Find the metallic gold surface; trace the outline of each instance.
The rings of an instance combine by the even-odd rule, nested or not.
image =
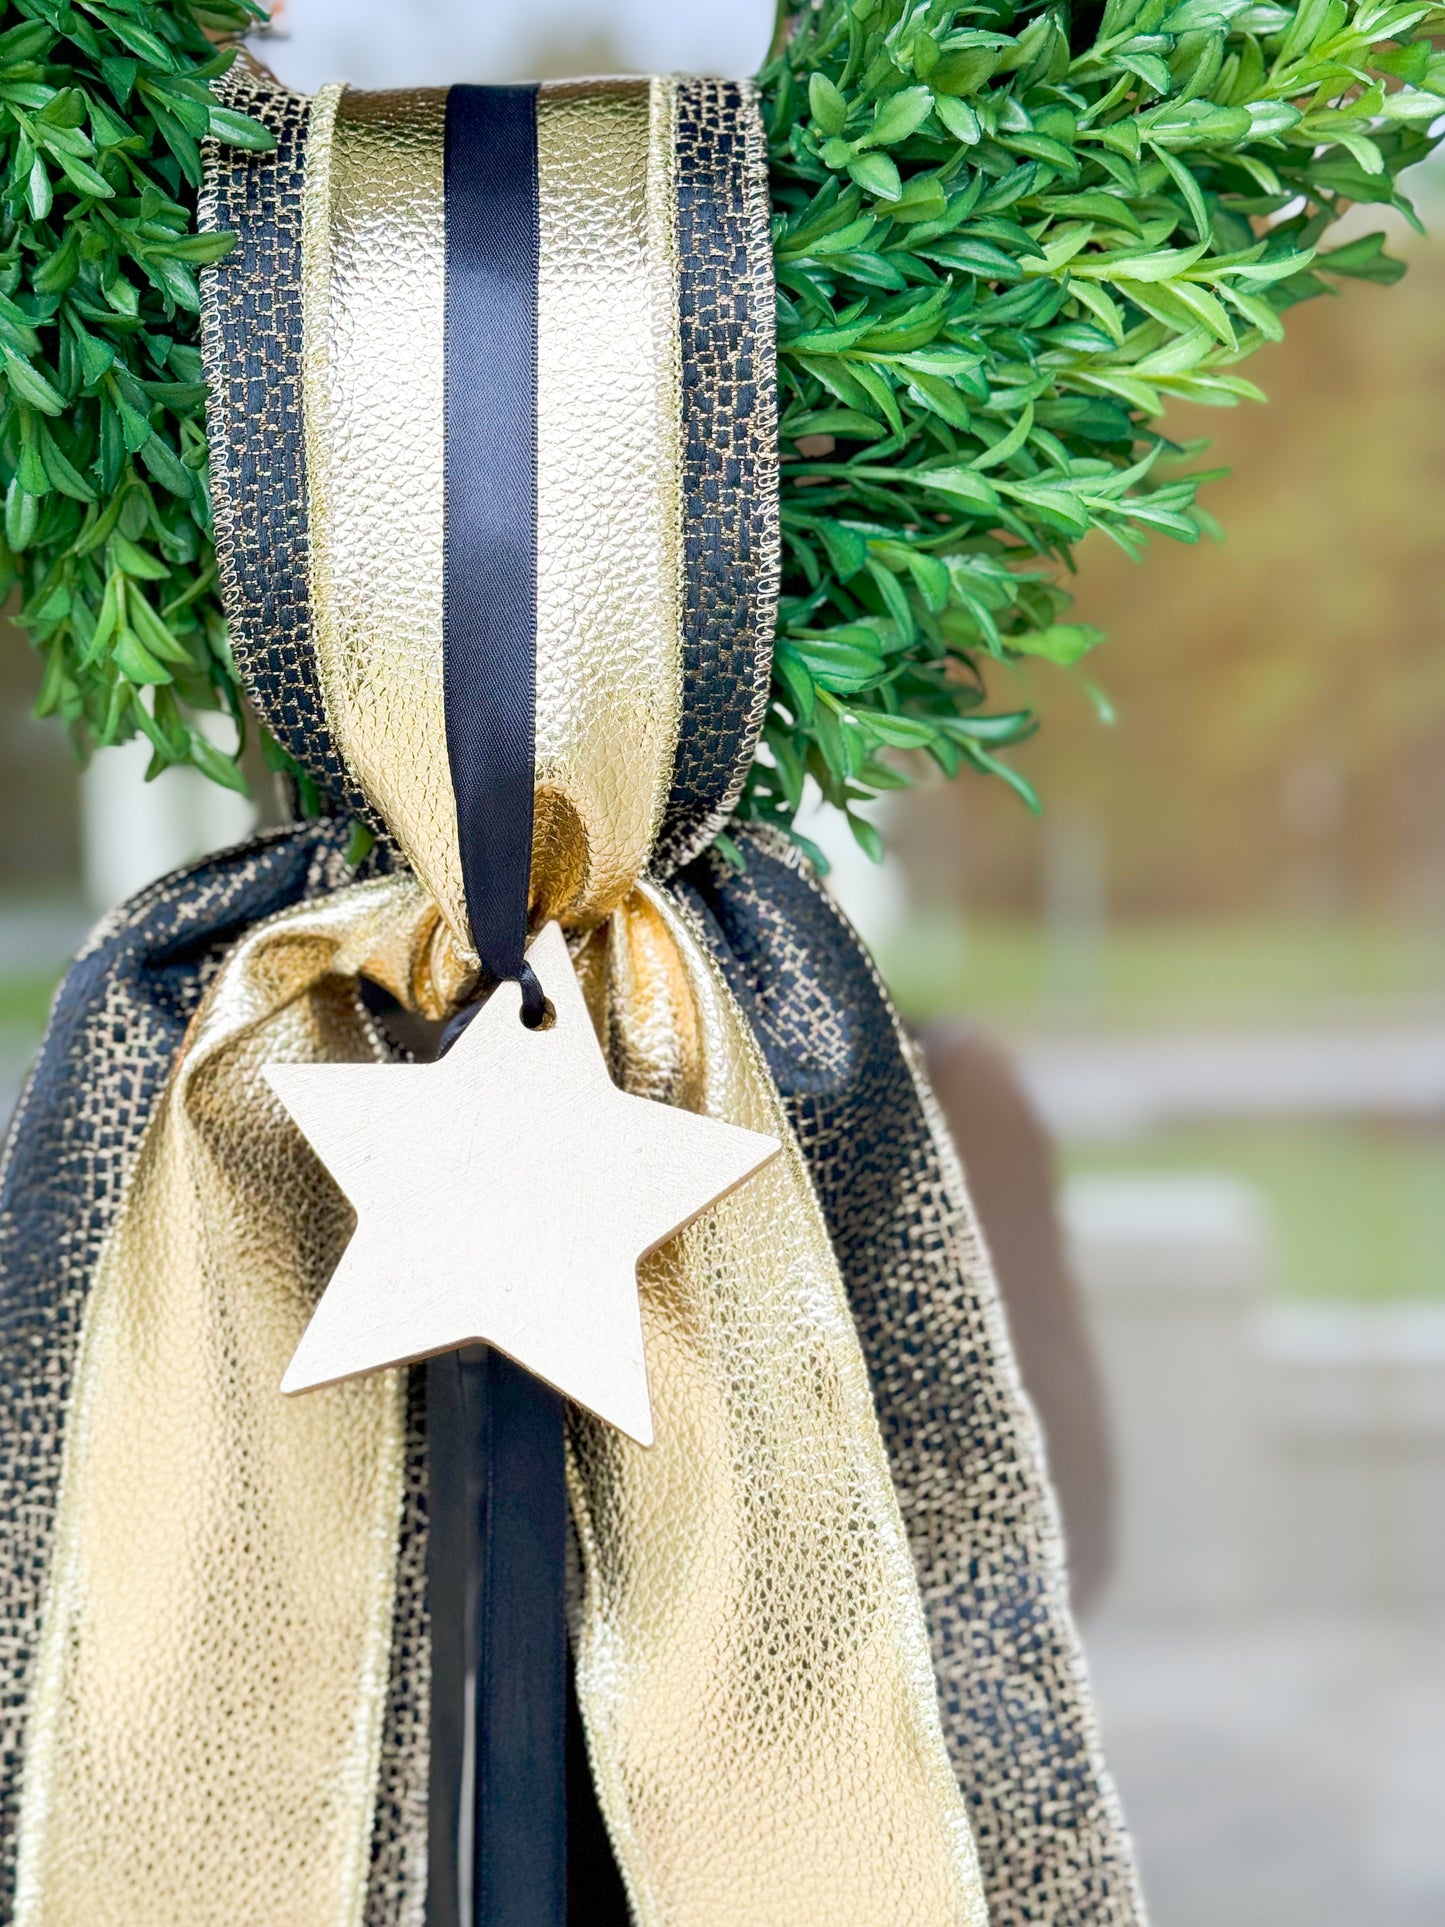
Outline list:
[[[536,832],[532,886],[538,914],[574,923],[598,920],[621,901],[647,866],[670,788],[682,689],[681,445],[675,187],[675,87],[656,80],[565,84],[543,88],[539,103],[540,266],[538,360],[538,500],[539,568]]]
[[[412,1007],[435,1008],[438,910],[419,882],[403,877],[354,887],[262,926],[240,942],[211,989],[146,1142],[87,1307],[29,1734],[16,1920],[23,1927],[89,1927],[102,1894],[111,1918],[162,1927],[265,1921],[268,1927],[354,1927],[365,1903],[403,1474],[403,1386],[395,1373],[287,1401],[279,1379],[350,1229],[351,1216],[259,1074],[266,1062],[367,1061],[383,1054],[349,980],[366,973]],[[659,1441],[649,1452],[578,1416],[570,1477],[584,1563],[578,1676],[598,1786],[639,1927],[760,1927],[819,1918],[859,1927],[985,1927],[973,1841],[942,1742],[921,1605],[843,1287],[799,1152],[751,1035],[687,920],[660,890],[644,884],[582,950],[581,974],[623,1088],[783,1138],[784,1156],[643,1265],[643,1307]]]
[[[328,722],[349,766],[420,878],[357,887],[245,935],[208,994],[103,1253],[86,1313],[27,1756],[19,1921],[25,1927],[87,1927],[99,1916],[147,1926],[417,1927],[423,1738],[411,1737],[404,1871],[367,1883],[395,1598],[407,1651],[418,1647],[419,1533],[396,1572],[406,1421],[398,1376],[283,1400],[280,1376],[350,1228],[351,1216],[256,1073],[263,1062],[369,1061],[383,1052],[349,980],[363,972],[430,1016],[453,1001],[468,960],[441,685],[442,95],[324,92],[310,118],[304,235],[306,448],[317,653]],[[681,691],[673,87],[624,81],[545,90],[540,107],[542,217],[537,905],[580,930],[579,963],[615,1075],[625,1089],[782,1138],[784,1157],[646,1263],[642,1296],[658,1442],[649,1453],[578,1416],[569,1468],[584,1573],[576,1624],[580,1685],[597,1786],[639,1927],[987,1927],[974,1843],[944,1745],[923,1609],[843,1281],[805,1164],[757,1045],[688,914],[643,874],[670,784]],[[402,1669],[391,1689],[421,1719],[423,1671]]]
[[[353,777],[468,946],[454,795],[447,762],[443,678],[444,345],[445,341],[444,90],[373,93],[324,88],[313,106],[307,152],[302,247],[303,367],[312,616],[319,674],[330,730]]]
[[[994,1927],[1136,1927],[1145,1918],[1127,1837],[1104,1758],[1069,1601],[1062,1545],[1036,1421],[1015,1367],[990,1259],[936,1103],[873,962],[800,851],[775,830],[749,826],[738,833],[742,870],[715,858],[689,872],[677,894],[702,919],[775,1080],[826,1219],[866,1362],[930,1632],[943,1730],[968,1808]]]
[[[143,1147],[86,1307],[63,1460],[43,1632],[30,1706],[15,1915],[16,1927],[93,1927],[100,1921],[160,1927],[348,1927],[361,1920],[368,1880],[402,1493],[404,1378],[392,1373],[295,1401],[279,1396],[280,1378],[350,1231],[350,1215],[259,1073],[264,1063],[364,1059],[383,1054],[352,981],[363,967],[407,991],[428,969],[435,910],[411,878],[357,887],[259,926],[236,946],[208,994]]]
[[[532,891],[536,916],[584,923],[604,918],[647,864],[670,786],[681,699],[680,381],[675,228],[675,90],[669,81],[620,81],[544,88],[539,105],[540,271],[539,295],[537,808]],[[313,605],[319,668],[329,722],[349,768],[464,943],[469,941],[446,743],[443,683],[444,91],[327,94],[312,109],[303,243],[306,435]]]
[[[578,1680],[596,1780],[638,1927],[766,1927],[817,1922],[862,1927],[986,1927],[987,1913],[970,1829],[943,1743],[923,1611],[842,1281],[801,1155],[755,1041],[688,918],[662,889],[644,882],[579,959],[618,1080],[626,1089],[783,1137],[784,1155],[642,1266],[643,1313],[658,1440],[649,1452],[579,1414],[572,1425],[571,1481],[586,1582],[576,1635]]]

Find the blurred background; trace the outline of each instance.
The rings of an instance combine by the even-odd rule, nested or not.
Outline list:
[[[1157,1927],[1438,1927],[1445,1916],[1445,657],[1445,171],[1412,184],[1433,240],[1394,226],[1409,278],[1293,310],[1287,342],[1254,361],[1270,407],[1177,412],[1177,437],[1208,436],[1232,475],[1206,493],[1229,541],[1188,551],[1160,541],[1139,566],[1104,546],[1083,551],[1078,613],[1111,636],[1089,668],[1108,700],[1059,671],[1032,672],[1046,727],[1017,757],[1048,805],[1038,822],[1002,786],[974,776],[903,799],[882,821],[894,855],[880,872],[816,824],[836,860],[833,882],[872,944],[905,1012],[928,1036],[996,1250],[1067,1500],[1104,1730],[1140,1851]],[[175,863],[247,832],[248,807],[179,772],[144,786],[145,754],[112,752],[81,780],[57,731],[28,719],[36,666],[14,632],[0,638],[0,808],[19,833],[0,841],[0,1107],[9,1110],[63,961],[94,913]],[[285,0],[264,55],[289,82],[381,84],[645,69],[753,70],[768,37],[770,0]],[[1049,1216],[1041,1187],[1056,1177],[1061,1242],[1032,1259],[1019,1215]],[[1114,1461],[1111,1481],[1097,1456],[1095,1382]],[[1035,1260],[1056,1275],[1041,1298],[1023,1272]]]

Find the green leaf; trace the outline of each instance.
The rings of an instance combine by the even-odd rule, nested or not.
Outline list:
[[[1412,90],[1387,95],[1381,105],[1381,112],[1385,119],[1404,123],[1429,123],[1445,115],[1445,95],[1429,92]]]
[[[967,432],[972,424],[972,417],[967,404],[954,385],[946,378],[919,372],[910,376],[909,391],[921,405],[958,429]]]
[[[49,213],[54,200],[49,175],[42,158],[38,154],[31,167],[27,189],[27,201],[33,220],[43,221]]]
[[[969,103],[948,93],[939,93],[934,103],[937,116],[949,133],[965,146],[977,145],[983,137],[982,126],[976,111]]]
[[[848,163],[847,171],[851,179],[863,190],[886,202],[898,201],[902,195],[902,185],[897,166],[889,156],[879,153],[862,153]]]
[[[40,429],[39,442],[43,463],[48,481],[60,492],[78,501],[89,503],[95,500],[94,490],[66,456],[48,429],[42,424]]]
[[[948,97],[974,94],[997,69],[1000,55],[997,44],[962,48],[945,53],[928,77],[941,118],[944,102]]]
[[[101,339],[73,320],[70,331],[85,384],[91,388],[108,373],[115,362],[116,352],[114,345]]]
[[[120,672],[127,682],[140,686],[164,684],[173,681],[171,671],[146,649],[132,630],[124,627],[117,636],[111,651],[111,656]]]
[[[1405,272],[1405,264],[1384,254],[1386,235],[1376,232],[1317,256],[1316,266],[1323,271],[1387,285],[1397,281]]]
[[[237,237],[234,232],[218,231],[208,233],[179,236],[159,246],[147,249],[147,255],[153,258],[158,256],[195,265],[206,265],[223,259],[234,247]]]
[[[20,555],[31,546],[38,528],[41,504],[40,498],[29,494],[22,488],[18,475],[10,484],[6,492],[4,524],[6,541],[13,552]]]
[[[812,117],[826,136],[839,136],[843,133],[848,114],[847,102],[837,87],[823,72],[815,71],[809,79],[809,98]]]
[[[1190,215],[1196,238],[1202,242],[1207,242],[1210,232],[1210,220],[1202,192],[1194,175],[1184,163],[1162,146],[1150,143],[1157,157],[1180,190]]]
[[[1295,126],[1302,117],[1301,110],[1281,101],[1258,101],[1247,104],[1246,110],[1250,116],[1252,137],[1257,138],[1280,134]]]
[[[881,369],[863,362],[853,363],[850,369],[851,375],[896,435],[904,433],[902,412],[893,387]]]
[[[116,566],[128,576],[145,581],[164,580],[170,572],[166,565],[140,548],[118,531],[111,538],[111,553]]]
[[[1087,624],[1056,624],[1042,630],[1008,635],[1007,646],[1010,651],[1038,657],[1063,666],[1073,666],[1105,639],[1102,631]]]
[[[817,525],[818,533],[824,545],[830,564],[843,582],[851,581],[867,564],[868,556],[867,540],[861,532],[840,522],[825,520]]]
[[[25,357],[7,348],[3,352],[3,363],[5,375],[11,390],[16,396],[50,416],[58,416],[64,411],[65,401],[45,376],[35,369]]]
[[[195,484],[193,472],[185,467],[160,435],[152,433],[139,450],[142,460],[153,476],[171,493],[184,499],[193,496]]]
[[[986,280],[1012,282],[1021,278],[1023,270],[1015,259],[990,242],[964,237],[954,237],[924,251],[926,258],[944,267]]]
[[[214,104],[209,114],[210,132],[224,144],[262,153],[273,151],[276,145],[275,138],[261,123],[236,111]]]
[[[952,465],[935,469],[914,471],[913,478],[925,488],[945,495],[967,507],[989,513],[996,512],[1001,504],[995,487],[971,467]]]
[[[55,159],[70,185],[82,195],[93,199],[110,200],[114,198],[115,191],[105,179],[85,161],[63,152],[56,152]]]
[[[830,435],[867,440],[881,439],[886,432],[883,426],[857,409],[827,408],[806,415],[795,424],[791,438],[798,442],[805,437]]]
[[[175,637],[138,590],[127,594],[127,612],[132,628],[148,652],[161,662],[177,666],[187,666],[191,661],[190,654]]]
[[[894,572],[874,556],[870,556],[867,570],[878,588],[889,616],[896,625],[905,645],[913,641],[917,633],[917,624],[906,589]]]
[[[882,864],[886,857],[886,848],[880,833],[874,824],[850,810],[846,816],[850,829],[856,842],[873,863]]]
[[[172,71],[175,64],[170,50],[163,41],[144,27],[114,12],[93,5],[91,11],[95,19],[105,25],[121,42],[146,63],[165,72]]]
[[[1032,431],[1034,419],[1032,404],[1027,404],[1014,427],[976,459],[973,468],[975,473],[983,469],[1003,466],[1016,453],[1025,446]]]
[[[908,556],[908,565],[928,609],[934,613],[941,613],[948,605],[952,588],[952,579],[946,565],[937,558],[914,549]]]
[[[857,144],[860,149],[899,145],[917,131],[933,112],[934,96],[927,86],[915,86],[891,95],[877,106],[873,125]]]
[[[947,215],[947,196],[935,175],[914,176],[904,187],[899,200],[890,207],[891,218],[899,223],[922,222],[935,222]]]

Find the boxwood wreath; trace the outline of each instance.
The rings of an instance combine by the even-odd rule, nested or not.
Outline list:
[[[1391,282],[1403,271],[1376,234],[1327,248],[1327,230],[1355,202],[1409,209],[1399,177],[1430,150],[1430,124],[1445,112],[1445,59],[1431,44],[1445,11],[1350,0],[1113,0],[1013,7],[1009,0],[781,0],[777,37],[760,81],[769,135],[779,299],[785,577],[770,710],[741,814],[791,827],[810,774],[874,855],[878,836],[856,806],[911,781],[923,762],[996,774],[1035,799],[1001,754],[1037,726],[1007,668],[1031,657],[1071,668],[1102,638],[1067,618],[1074,547],[1095,528],[1134,552],[1151,531],[1192,543],[1213,525],[1195,497],[1204,475],[1159,425],[1171,398],[1228,405],[1260,394],[1235,366],[1282,331],[1286,309],[1349,278]],[[238,763],[198,727],[204,710],[246,721],[218,595],[208,496],[196,271],[225,254],[229,238],[195,231],[203,138],[264,150],[270,139],[211,92],[232,56],[221,44],[262,17],[250,0],[4,0],[0,84],[6,162],[0,272],[0,479],[6,492],[0,575],[42,665],[37,712],[66,722],[80,755],[143,733],[154,772],[187,762],[232,789],[246,787]]]

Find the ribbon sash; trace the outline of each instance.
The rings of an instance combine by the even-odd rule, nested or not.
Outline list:
[[[445,126],[445,334],[444,677],[447,743],[456,803],[467,912],[483,971],[496,980],[520,980],[524,967],[533,832],[537,637],[537,316],[540,227],[537,143],[537,89],[456,86],[448,93]]]
[[[445,118],[445,442],[443,660],[446,729],[467,913],[485,979],[522,981],[524,1021],[541,1021],[542,991],[525,960],[533,834],[537,644],[537,316],[540,237],[536,89],[451,88]],[[562,1398],[494,1350],[475,1347],[430,1361],[428,1379],[432,1683],[428,1927],[561,1927],[566,1918],[566,1791],[567,1647],[563,1607],[566,1518]]]

